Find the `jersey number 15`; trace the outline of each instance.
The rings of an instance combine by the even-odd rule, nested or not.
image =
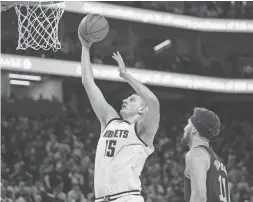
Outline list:
[[[115,153],[115,147],[117,143],[117,141],[115,140],[106,140],[106,145],[105,152],[104,156],[111,157],[113,157]]]

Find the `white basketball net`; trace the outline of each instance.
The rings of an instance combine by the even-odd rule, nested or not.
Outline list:
[[[36,5],[30,6],[32,5],[28,1],[24,1],[19,4],[14,6],[18,17],[18,28],[19,36],[17,50],[20,49],[25,50],[30,47],[36,50],[41,48],[48,51],[51,47],[55,51],[61,49],[61,45],[58,39],[58,27],[59,21],[64,11],[64,2],[56,4],[50,1],[45,7],[39,1]]]

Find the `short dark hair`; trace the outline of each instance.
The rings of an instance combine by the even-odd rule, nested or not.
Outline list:
[[[198,107],[194,108],[194,113],[192,117],[190,119],[192,123],[199,133],[200,135],[208,139],[210,139],[215,136],[219,135],[220,131],[221,123],[219,117],[213,112],[204,108],[196,108]]]

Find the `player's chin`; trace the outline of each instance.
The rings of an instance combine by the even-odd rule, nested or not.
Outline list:
[[[184,145],[188,145],[189,141],[185,138],[184,137],[181,139],[181,143]]]
[[[127,113],[125,108],[121,108],[120,112],[121,116],[126,114]]]
[[[132,113],[129,109],[125,108],[124,108],[120,110],[120,115],[124,118],[126,118],[132,115]]]

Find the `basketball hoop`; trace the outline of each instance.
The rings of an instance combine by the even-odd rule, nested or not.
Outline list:
[[[18,19],[18,28],[19,36],[17,49],[26,50],[27,48],[31,48],[35,50],[41,49],[48,50],[52,48],[55,53],[59,49],[61,49],[61,45],[58,39],[58,29],[59,21],[64,11],[64,6],[65,6],[64,2],[38,2],[22,1],[15,4],[15,8]]]

